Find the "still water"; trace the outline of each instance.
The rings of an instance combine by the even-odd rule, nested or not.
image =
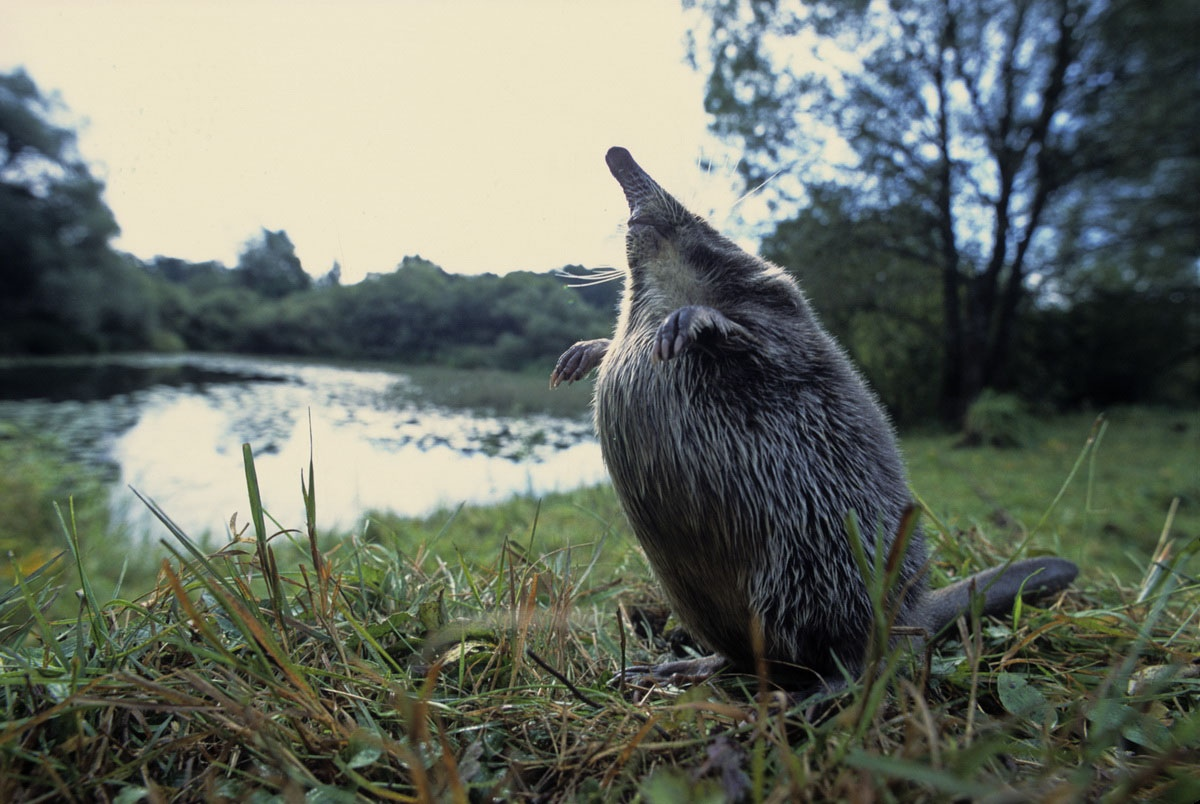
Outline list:
[[[324,529],[356,529],[369,509],[417,515],[464,502],[492,502],[518,494],[539,494],[600,482],[606,474],[588,421],[539,416],[508,418],[443,408],[422,401],[411,379],[403,374],[242,357],[176,355],[0,363],[0,421],[57,432],[79,460],[103,468],[112,483],[112,510],[137,533],[166,534],[129,487],[156,501],[187,533],[223,535],[232,514],[242,525],[249,520],[241,444],[250,443],[265,508],[286,528],[302,525],[301,472],[307,473],[311,448],[315,468],[318,524]]]

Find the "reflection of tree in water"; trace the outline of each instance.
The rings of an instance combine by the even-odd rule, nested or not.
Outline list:
[[[298,415],[302,415],[305,409],[301,389],[288,385],[256,386],[230,386],[214,389],[208,396],[208,405],[228,417],[228,430],[231,444],[249,443],[255,454],[266,455],[279,452],[293,432]],[[296,398],[293,404],[288,404],[288,397]]]
[[[0,367],[0,399],[8,400],[81,401],[100,401],[157,387],[173,387],[188,388],[201,392],[210,385],[255,382],[284,382],[284,377],[258,372],[237,370],[179,359],[167,361],[133,357],[100,359],[90,358],[35,361],[13,361]]]

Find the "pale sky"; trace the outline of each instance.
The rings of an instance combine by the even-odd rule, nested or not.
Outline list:
[[[602,160],[609,145],[624,145],[658,181],[722,229],[738,195],[730,151],[707,134],[702,79],[683,62],[685,19],[678,0],[599,0],[583,3],[519,0],[503,2],[58,2],[54,0],[6,0],[0,6],[0,71],[23,65],[44,92],[58,91],[80,129],[80,151],[107,185],[105,197],[123,231],[113,245],[145,259],[160,253],[195,261],[216,259],[232,266],[242,245],[262,227],[287,230],[308,273],[319,275],[339,260],[345,282],[392,269],[404,255],[419,254],[453,272],[552,270],[568,264],[622,265],[625,201]],[[702,157],[716,163],[707,173],[699,167]]]

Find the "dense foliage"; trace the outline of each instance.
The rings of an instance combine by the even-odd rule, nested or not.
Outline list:
[[[579,294],[558,276],[526,272],[473,276],[452,275],[421,257],[406,257],[392,273],[371,275],[361,282],[345,286],[331,277],[308,283],[285,233],[264,231],[262,238],[249,244],[237,267],[228,270],[216,263],[190,264],[161,256],[145,267],[159,281],[154,286],[167,321],[180,346],[191,350],[389,360],[410,363],[440,363],[465,367],[492,366],[510,369],[551,365],[565,345],[583,337],[598,337],[610,328],[616,302],[617,285],[602,286],[599,293]]]
[[[889,400],[902,409],[939,409],[947,420],[958,420],[984,388],[1013,389],[1058,404],[1177,397],[1200,382],[1197,268],[1200,257],[1200,141],[1194,135],[1200,120],[1200,52],[1191,40],[1200,21],[1200,5],[1162,0],[922,0],[696,1],[705,20],[691,39],[694,62],[708,77],[707,105],[714,131],[737,148],[743,173],[772,203],[795,214],[766,239],[765,251],[800,274]],[[1154,311],[1155,325],[1145,331],[1109,314],[1124,307]]]
[[[29,76],[20,70],[0,77],[0,352],[51,352],[133,348],[147,343],[154,322],[141,303],[149,294],[148,281],[126,258],[110,249],[108,241],[120,231],[114,217],[102,199],[103,184],[94,178],[75,150],[73,132],[51,122],[60,105],[52,98],[44,97]]]

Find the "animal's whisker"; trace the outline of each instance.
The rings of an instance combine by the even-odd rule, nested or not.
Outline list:
[[[577,288],[594,286],[619,280],[624,277],[624,272],[620,269],[613,267],[602,267],[582,273],[575,273],[564,269],[554,272],[556,276],[563,279],[570,280],[568,287]]]
[[[760,193],[772,182],[784,172],[783,167],[773,173],[753,188],[749,189],[733,202],[730,208],[735,208],[750,198]]]

